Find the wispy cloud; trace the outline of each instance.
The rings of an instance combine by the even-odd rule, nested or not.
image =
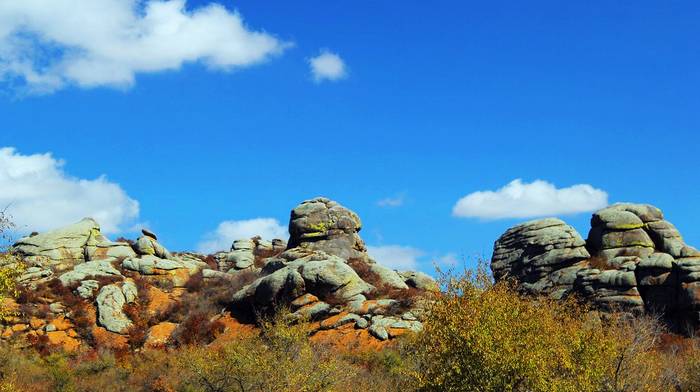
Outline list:
[[[382,246],[368,246],[368,253],[377,262],[389,268],[400,270],[416,270],[419,263],[419,258],[425,255],[425,253],[419,249],[408,246],[394,245],[386,245]]]
[[[184,63],[201,62],[211,69],[230,70],[260,63],[281,52],[290,45],[265,32],[252,30],[245,25],[240,14],[215,3],[188,7],[185,0],[145,1],[121,0],[24,0],[0,2],[0,80],[10,84],[19,84],[34,93],[48,93],[69,85],[75,85],[86,88],[104,86],[124,88],[133,85],[136,74],[179,69]]]
[[[234,220],[221,222],[214,231],[207,233],[197,247],[198,251],[202,253],[212,253],[218,251],[229,250],[234,240],[251,238],[258,235],[267,240],[276,239],[288,239],[288,228],[280,224],[277,219],[271,218],[256,218],[247,220]]]
[[[394,197],[389,197],[382,199],[377,202],[377,205],[381,207],[398,207],[403,206],[403,205],[405,201],[405,195],[401,194]]]
[[[450,267],[456,267],[462,263],[463,261],[454,253],[449,253],[442,256],[438,257],[436,261],[439,266]]]
[[[310,70],[314,81],[318,83],[326,80],[331,81],[335,81],[343,79],[347,77],[347,73],[346,66],[343,60],[339,55],[323,49],[319,55],[309,59]]]
[[[122,231],[124,225],[132,225],[139,214],[139,203],[127,195],[120,185],[110,181],[104,176],[93,179],[84,179],[72,177],[63,170],[64,161],[56,159],[49,153],[44,154],[22,155],[13,148],[0,148],[0,207],[9,206],[8,210],[20,231],[44,231],[73,223],[85,217],[91,217],[97,220],[104,232],[111,233]]]
[[[608,196],[606,192],[586,184],[580,184],[558,189],[551,183],[541,180],[525,183],[520,179],[516,179],[505,186],[495,191],[480,191],[474,192],[460,199],[453,208],[453,215],[459,217],[472,217],[486,219],[520,218],[539,217],[553,215],[567,215],[592,211],[605,207],[608,203]]]

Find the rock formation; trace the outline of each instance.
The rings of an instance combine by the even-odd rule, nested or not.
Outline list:
[[[428,293],[436,288],[435,282],[424,274],[408,273],[403,276],[398,272],[382,266],[370,258],[359,235],[362,225],[360,219],[355,213],[335,202],[324,197],[305,201],[292,210],[290,221],[290,238],[288,248],[278,256],[266,259],[261,270],[261,277],[235,294],[232,301],[235,305],[257,311],[268,309],[279,305],[292,304],[292,317],[318,319],[344,314],[342,325],[351,324],[358,328],[369,328],[370,333],[379,339],[388,339],[390,335],[376,332],[396,323],[398,329],[404,325],[414,330],[421,329],[420,322],[415,318],[409,323],[400,323],[404,313],[422,314],[422,304],[419,300],[413,306],[417,309],[403,309],[404,305],[390,298],[376,300],[367,298],[381,296],[383,292],[394,290],[408,290],[408,282]]]
[[[169,344],[185,327],[223,325],[224,331],[211,327],[223,336],[233,333],[228,327],[249,331],[253,326],[243,328],[241,322],[250,322],[246,315],[257,315],[287,307],[291,321],[304,320],[314,321],[318,340],[333,340],[333,331],[364,341],[383,342],[408,331],[421,331],[423,311],[438,287],[436,282],[426,274],[412,271],[394,271],[371,259],[359,234],[362,224],[356,213],[324,197],[301,202],[290,214],[290,242],[279,239],[265,240],[259,237],[235,240],[229,251],[208,255],[172,252],[159,243],[157,234],[145,229],[135,242],[112,242],[103,235],[97,222],[88,218],[70,226],[20,239],[11,250],[29,266],[19,280],[23,288],[17,306],[19,316],[6,320],[1,336],[6,339],[21,336],[33,341],[43,338],[72,351],[88,344],[123,349],[128,344],[139,347],[157,347]],[[190,303],[209,305],[194,307],[192,312],[185,312]],[[201,317],[188,325],[189,317]],[[174,315],[180,308],[185,314]]]
[[[585,243],[575,230],[560,220],[552,218],[528,222],[509,229],[495,242],[491,268],[496,279],[513,278],[525,292],[561,298],[572,293],[588,300],[598,309],[661,313],[677,327],[693,329],[700,325],[700,252],[685,243],[677,229],[665,219],[662,212],[655,206],[625,203],[612,205],[594,213],[591,219],[591,228]]]
[[[130,245],[126,243],[109,241],[101,232],[99,224],[90,218],[86,218],[77,223],[57,230],[22,238],[13,247],[14,252],[22,256],[24,260],[32,266],[43,268],[60,269],[69,268],[78,263],[93,260],[136,256]]]
[[[584,267],[586,261],[590,256],[580,235],[570,226],[558,219],[552,218],[523,223],[508,230],[496,241],[491,265],[495,278],[498,280],[508,276],[518,279],[524,289],[530,292],[539,293],[546,293],[557,299],[561,298],[571,290],[578,271]]]

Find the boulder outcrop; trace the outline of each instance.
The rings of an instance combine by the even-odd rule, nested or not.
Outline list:
[[[558,299],[566,295],[573,287],[578,271],[585,267],[585,262],[590,256],[585,246],[585,242],[575,229],[558,219],[551,218],[527,222],[514,227],[506,231],[495,243],[491,266],[495,279],[513,278],[517,280],[527,292],[544,293]]]
[[[66,227],[44,233],[22,238],[13,245],[13,251],[24,258],[28,262],[39,267],[50,267],[66,268],[80,262],[101,259],[127,257],[136,255],[128,243],[110,241],[101,233],[99,224],[91,218],[85,218],[79,222]]]
[[[290,305],[294,312],[291,317],[310,319],[321,319],[329,316],[333,317],[344,312],[354,315],[342,320],[339,324],[354,323],[359,329],[373,326],[372,316],[380,314],[390,317],[397,314],[399,319],[404,312],[411,313],[400,302],[390,298],[368,299],[382,296],[383,292],[406,290],[413,287],[429,296],[437,287],[437,283],[427,275],[415,272],[398,272],[385,267],[370,258],[359,234],[362,224],[357,214],[337,203],[325,198],[316,198],[303,202],[292,210],[289,225],[290,239],[286,250],[278,255],[263,260],[259,278],[233,295],[233,303],[241,307],[258,311],[281,305]],[[411,306],[420,307],[425,303],[417,302]],[[422,314],[422,309],[415,309],[415,314]],[[374,335],[378,338],[384,338],[384,334]],[[414,319],[415,325],[420,324],[420,320]],[[239,246],[234,242],[234,250]]]
[[[622,203],[609,206],[594,213],[591,219],[591,228],[585,243],[575,230],[560,220],[551,218],[528,222],[509,229],[495,243],[491,267],[497,280],[509,277],[515,279],[523,291],[535,294],[542,294],[560,298],[570,294],[578,295],[590,301],[596,308],[607,311],[618,310],[634,312],[651,312],[664,314],[675,326],[695,328],[700,324],[700,252],[685,243],[675,226],[666,220],[660,209],[650,205]]]
[[[22,286],[21,310],[26,313],[5,321],[7,326],[0,330],[3,340],[21,336],[31,339],[50,333],[52,341],[66,347],[110,347],[121,350],[131,347],[157,348],[173,344],[189,344],[191,339],[217,339],[235,334],[225,325],[235,325],[237,330],[251,332],[254,316],[278,310],[281,305],[289,308],[289,321],[310,321],[320,340],[341,334],[348,340],[352,335],[366,344],[368,339],[380,343],[410,331],[421,331],[423,314],[439,286],[429,275],[413,271],[397,271],[386,267],[371,258],[359,234],[362,225],[358,214],[327,198],[317,198],[301,202],[290,214],[290,242],[279,239],[268,241],[259,237],[235,239],[229,251],[211,255],[171,252],[160,243],[155,233],[144,229],[136,241],[113,242],[102,235],[98,223],[88,218],[70,226],[20,239],[11,250],[29,266],[19,280]]]
[[[290,237],[288,247],[290,249],[299,247],[304,249],[322,251],[331,255],[335,255],[347,260],[356,257],[362,257],[367,250],[364,243],[358,234],[362,227],[361,221],[357,214],[334,201],[321,197],[305,201],[292,210],[290,219],[289,228]]]
[[[110,332],[119,333],[126,333],[132,322],[123,311],[124,305],[135,302],[137,295],[137,288],[133,281],[129,280],[120,285],[115,284],[104,286],[97,296],[96,302],[98,311],[98,320],[99,324]]]

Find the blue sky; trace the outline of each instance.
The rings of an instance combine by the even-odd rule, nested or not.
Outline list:
[[[201,59],[167,67],[148,63],[154,70],[135,71],[132,83],[86,85],[85,79],[64,79],[38,91],[22,76],[3,70],[3,63],[17,58],[16,50],[2,52],[8,41],[0,30],[0,119],[0,146],[13,147],[12,158],[48,153],[65,162],[58,176],[92,181],[103,175],[139,205],[138,212],[121,220],[112,238],[142,222],[153,228],[168,247],[178,250],[195,249],[221,222],[273,217],[286,226],[289,210],[302,200],[319,195],[330,197],[358,212],[364,221],[363,237],[370,246],[401,246],[425,270],[431,270],[431,261],[449,255],[490,256],[493,242],[507,227],[529,218],[485,219],[453,216],[453,208],[460,198],[477,191],[498,190],[517,178],[528,184],[540,178],[561,189],[584,183],[607,194],[607,202],[630,201],[657,204],[692,245],[700,246],[699,106],[700,70],[700,3],[689,1],[537,2],[368,2],[354,3],[319,1],[287,2],[225,1],[226,13],[236,9],[249,31],[263,32],[280,45],[265,58],[238,67],[230,57],[223,68]],[[71,52],[59,42],[40,42],[35,36],[45,27],[18,27],[40,50],[24,52],[39,70]],[[343,60],[343,75],[315,81],[308,61],[325,50]],[[559,215],[586,236],[590,212]],[[183,46],[218,45],[222,39],[208,39],[204,32],[200,40],[181,40]],[[30,7],[20,10],[0,9],[0,19],[37,13]],[[182,14],[189,15],[213,3],[188,1]],[[51,214],[46,204],[26,202],[33,214]],[[50,196],[56,189],[40,181],[33,191]],[[78,205],[101,207],[98,194],[87,203],[76,197]],[[108,61],[91,64],[90,72],[114,65]],[[387,198],[401,200],[398,206],[378,205]],[[14,184],[10,180],[0,192],[8,195]],[[22,193],[14,193],[11,202],[21,204]],[[124,201],[118,198],[105,202],[109,207]],[[110,45],[96,40],[88,45]],[[142,57],[160,54],[146,51]]]

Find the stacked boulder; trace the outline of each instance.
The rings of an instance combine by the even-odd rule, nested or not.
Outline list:
[[[577,272],[586,266],[585,262],[590,256],[585,247],[585,242],[575,229],[558,219],[552,218],[542,220],[527,222],[514,227],[505,232],[496,242],[492,259],[491,267],[495,278],[499,280],[508,277],[516,278],[526,291],[536,293],[545,293],[556,299],[560,299],[570,292],[576,279]]]
[[[289,227],[290,238],[288,247],[316,251],[321,251],[339,256],[346,260],[357,257],[362,257],[367,251],[366,247],[359,235],[362,224],[356,213],[345,208],[336,202],[325,198],[316,198],[303,202],[291,211]]]
[[[144,229],[141,236],[132,244],[125,242],[112,242],[101,233],[99,224],[89,217],[77,223],[41,234],[35,234],[21,239],[13,245],[11,251],[29,266],[19,280],[31,289],[41,284],[50,284],[54,277],[63,286],[71,289],[78,296],[94,304],[96,311],[96,326],[102,327],[107,331],[124,335],[132,323],[122,309],[125,305],[136,301],[136,284],[125,275],[137,273],[144,278],[167,282],[166,286],[183,287],[191,276],[207,266],[200,258],[187,254],[174,255],[158,242],[157,237],[153,232]],[[70,312],[64,311],[62,302],[51,303],[60,315],[70,316]]]
[[[86,218],[81,221],[63,228],[22,238],[13,245],[12,251],[24,260],[28,265],[25,275],[20,281],[34,280],[51,276],[54,272],[70,269],[76,265],[87,261],[100,260],[115,260],[119,258],[131,257],[136,255],[130,245],[125,242],[113,242],[109,240],[101,233],[99,224],[91,218]]]
[[[230,251],[207,256],[193,253],[173,253],[160,243],[155,233],[144,229],[136,241],[111,241],[103,235],[97,222],[88,218],[70,226],[20,239],[12,246],[12,252],[29,266],[19,280],[27,289],[15,305],[23,309],[23,314],[2,323],[0,338],[7,339],[21,335],[29,339],[45,335],[72,350],[87,342],[117,347],[127,346],[127,336],[148,336],[146,345],[163,345],[183,321],[171,312],[214,291],[221,290],[223,299],[216,298],[216,313],[210,322],[224,318],[231,324],[240,324],[231,314],[243,316],[242,311],[255,315],[287,306],[291,311],[290,320],[313,320],[319,340],[350,334],[365,342],[369,339],[377,344],[407,332],[421,330],[423,313],[438,285],[429,275],[413,271],[398,271],[382,266],[370,257],[359,234],[362,225],[358,215],[328,198],[316,198],[302,203],[291,211],[289,242],[278,239],[266,241],[259,237],[234,241]],[[157,318],[164,315],[174,318],[157,324],[145,323],[145,317]]]
[[[550,218],[526,223],[510,229],[495,242],[492,268],[496,280],[513,277],[524,291],[535,294],[544,294],[559,298],[572,293],[587,299],[598,309],[661,313],[680,327],[700,326],[700,252],[685,243],[677,229],[665,219],[660,209],[650,205],[622,203],[610,206],[593,213],[588,239],[584,243],[573,228],[556,219]]]
[[[281,253],[287,248],[287,242],[281,239],[274,239],[271,241],[264,240],[258,236],[250,239],[239,239],[234,241],[229,252],[220,252],[214,255],[217,265],[218,271],[232,273],[242,270],[247,270],[255,268],[255,262],[256,258],[267,257]]]
[[[413,272],[400,273],[380,265],[369,257],[366,247],[359,235],[362,225],[358,215],[335,202],[325,198],[316,198],[303,202],[292,210],[289,227],[290,237],[287,249],[279,255],[264,260],[258,279],[244,287],[233,296],[233,304],[237,307],[258,312],[274,308],[279,305],[289,305],[293,311],[290,317],[301,319],[333,321],[321,321],[324,329],[347,326],[368,330],[371,335],[381,340],[392,338],[389,330],[406,329],[417,331],[423,327],[415,314],[422,314],[425,302],[417,301],[409,305],[381,295],[395,290],[408,290],[410,285],[428,294],[437,288],[436,282],[424,274]]]
[[[174,256],[163,246],[157,240],[156,235],[145,229],[141,231],[143,235],[138,238],[134,247],[137,253],[135,256],[124,259],[121,264],[124,269],[140,273],[141,275],[150,276],[156,279],[168,281],[175,287],[182,287],[186,284],[190,277],[207,266],[205,262],[198,258],[186,255]]]

